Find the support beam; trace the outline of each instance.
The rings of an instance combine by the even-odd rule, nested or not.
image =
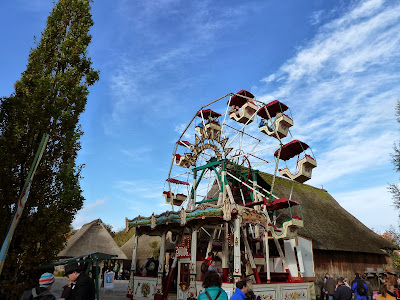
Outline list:
[[[222,231],[220,230],[224,231],[225,229],[225,227],[220,226],[208,225],[204,225],[203,228],[208,229],[215,229],[219,231]]]
[[[228,272],[228,266],[229,252],[228,241],[229,237],[228,232],[228,225],[227,221],[224,225],[224,235],[222,247],[223,247],[222,250],[222,280],[223,282],[227,282]]]
[[[197,241],[197,232],[198,232],[197,228],[193,228],[192,232],[191,241],[191,255],[190,276],[190,282],[188,292],[188,298],[192,299],[196,299],[197,298],[196,279],[196,269]]]
[[[264,236],[264,241],[265,257],[265,261],[267,277],[267,282],[270,282],[271,278],[270,271],[269,247],[269,243],[268,232],[266,229]]]
[[[136,255],[138,240],[138,235],[135,233],[133,237],[134,241],[132,253],[132,259],[130,273],[130,279],[128,287],[128,291],[127,294],[133,296],[134,282],[134,274],[136,270]]]
[[[242,276],[241,269],[241,261],[240,240],[240,227],[241,223],[240,216],[237,216],[234,220],[234,271],[233,275],[234,279],[234,282],[240,281]]]
[[[285,270],[286,271],[290,270],[289,269],[288,265],[283,252],[278,240],[279,239],[273,238],[276,246],[278,250],[280,257],[282,260]]]
[[[254,260],[249,244],[247,239],[247,235],[246,231],[243,227],[241,228],[242,238],[244,243],[245,249],[247,253],[250,263],[256,282],[257,283],[261,283],[261,281],[258,272],[257,267]]]
[[[210,237],[207,248],[206,256],[208,256],[208,253],[212,251],[212,244],[215,239],[216,235],[216,231],[217,232],[215,228],[213,231],[213,232]]]
[[[166,236],[166,232],[162,232],[161,237],[160,251],[159,260],[158,272],[157,276],[156,287],[156,294],[161,295],[162,295],[162,280],[165,262],[165,246]]]
[[[301,277],[304,277],[305,270],[303,258],[301,250],[301,247],[298,246],[298,239],[296,236],[296,246],[295,248],[297,256],[299,266]]]

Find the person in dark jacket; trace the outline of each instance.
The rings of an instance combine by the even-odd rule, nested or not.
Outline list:
[[[330,276],[329,274],[328,278],[324,284],[325,292],[328,295],[329,299],[329,300],[333,300],[333,296],[335,292],[336,283],[331,274]]]
[[[334,300],[351,300],[352,298],[352,291],[344,282],[344,280],[341,276],[338,280],[338,286],[334,294]]]
[[[360,273],[355,273],[355,278],[351,283],[351,288],[353,286],[356,281],[356,280],[360,280],[361,278],[359,274]]]
[[[358,299],[367,300],[368,289],[366,284],[358,275],[358,279],[357,280],[357,275],[356,278],[353,282],[352,286],[352,290],[354,294],[354,298],[357,300]],[[358,291],[358,285],[363,285],[364,287],[365,293],[364,295],[360,295]]]
[[[367,286],[367,300],[372,300],[373,294],[373,289],[371,284],[368,280],[366,275],[365,274],[362,276],[362,280],[363,279]]]
[[[65,272],[64,276],[66,276],[68,280],[72,282],[71,290],[68,300],[95,300],[95,289],[93,280],[84,272],[83,272],[78,263],[73,263],[65,266]]]
[[[146,263],[145,268],[147,272],[146,271],[146,276],[157,276],[158,274],[159,261],[153,257],[152,257],[148,259]]]
[[[50,292],[52,285],[54,282],[54,275],[50,273],[45,273],[43,274],[42,274],[39,280],[39,286],[34,288],[30,290],[25,291],[20,299],[21,300],[32,300],[30,299],[39,300],[56,300],[55,296]]]

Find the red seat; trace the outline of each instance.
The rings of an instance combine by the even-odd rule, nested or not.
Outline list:
[[[266,205],[267,209],[270,210],[276,210],[280,209],[287,208],[290,206],[292,207],[293,206],[299,205],[299,203],[298,202],[293,200],[289,200],[286,198],[281,198],[268,202]]]
[[[169,191],[163,191],[163,195],[164,193],[169,199],[171,197],[171,193],[173,197],[174,193],[172,193]]]

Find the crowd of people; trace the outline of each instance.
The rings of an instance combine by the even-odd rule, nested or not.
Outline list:
[[[361,277],[358,273],[355,273],[355,278],[351,282],[346,278],[340,277],[335,280],[332,275],[326,273],[321,293],[320,300],[372,300],[374,293],[372,285],[365,275]],[[60,300],[95,300],[95,288],[93,279],[86,274],[85,263],[74,262],[66,265],[64,275],[69,280],[69,284],[64,286],[62,295]],[[222,283],[222,279],[212,252],[210,252],[201,267],[203,286],[206,290],[198,296],[198,300],[228,300],[228,295],[221,287]],[[20,300],[56,300],[55,296],[51,293],[51,289],[54,282],[54,274],[46,272],[42,274],[39,280],[39,285],[24,292]],[[400,300],[400,276],[395,285],[391,285],[387,278],[382,279],[376,300]],[[234,294],[229,298],[232,300],[257,300],[259,299],[248,287],[246,279],[236,282],[236,288]],[[145,268],[149,276],[153,275],[152,272],[157,272],[158,266],[158,261],[153,257],[148,259]],[[169,267],[171,268],[174,257],[171,255],[169,262]],[[118,267],[112,265],[113,269]]]
[[[321,299],[332,300],[352,300],[354,294],[354,299],[365,300],[372,300],[374,292],[371,283],[367,279],[366,274],[360,277],[359,273],[355,273],[355,278],[350,284],[347,278],[340,277],[335,281],[332,275],[326,274],[321,292]],[[400,277],[394,285],[390,285],[389,280],[382,280],[376,300],[400,300],[399,288],[400,286]]]

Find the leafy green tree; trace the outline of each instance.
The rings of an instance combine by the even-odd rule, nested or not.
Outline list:
[[[379,235],[381,236],[393,244],[393,249],[388,250],[388,252],[392,260],[392,264],[393,268],[397,271],[400,271],[400,252],[399,254],[400,246],[400,234],[399,232],[395,230],[395,228],[391,226],[388,230],[381,234]]]
[[[389,184],[389,189],[392,194],[394,206],[399,210],[400,210],[400,189],[398,185],[394,184]],[[394,165],[397,172],[400,172],[400,144],[395,143],[394,148],[394,154],[392,154],[392,161]],[[396,110],[397,120],[400,124],[400,101],[398,101],[396,106]]]
[[[12,241],[0,280],[0,299],[19,299],[21,291],[36,284],[42,270],[35,270],[38,265],[47,263],[55,259],[58,252],[63,248],[70,225],[76,213],[82,206],[84,201],[80,184],[82,166],[75,163],[80,146],[79,140],[82,134],[79,125],[79,118],[85,107],[89,92],[88,88],[99,79],[98,71],[93,69],[91,60],[87,55],[87,48],[91,40],[89,30],[93,23],[90,11],[90,0],[59,0],[54,6],[47,20],[46,27],[35,47],[31,49],[26,70],[22,74],[20,79],[15,84],[15,91],[11,96],[1,99],[0,108],[0,219],[0,240],[5,238],[14,207],[22,188],[42,135],[47,132],[50,136],[47,147],[35,176],[26,206]]]
[[[156,259],[158,259],[160,252],[160,250],[158,246],[158,242],[156,241],[154,241],[150,243],[150,247],[152,250],[152,256]]]
[[[104,224],[104,225],[106,229],[110,234],[113,238],[115,235],[115,231],[113,230],[113,226],[109,224]]]
[[[135,229],[133,228],[134,229],[130,229],[127,233],[125,229],[123,229],[115,233],[114,237],[113,235],[114,240],[117,244],[120,247],[124,245],[134,234],[135,233]]]

